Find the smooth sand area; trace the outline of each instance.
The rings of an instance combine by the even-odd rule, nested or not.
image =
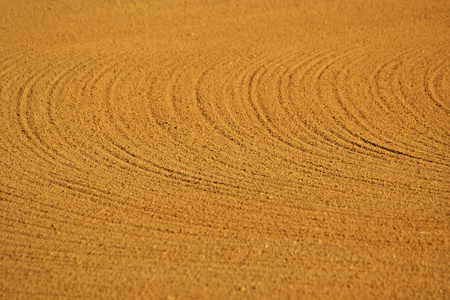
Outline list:
[[[68,298],[93,299],[363,299],[450,299],[450,1],[400,0],[245,0],[103,0],[0,0],[0,299]]]

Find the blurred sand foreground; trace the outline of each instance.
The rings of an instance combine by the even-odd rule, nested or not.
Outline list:
[[[450,299],[450,0],[368,1],[359,0],[211,1],[144,1],[0,0],[0,299],[32,298],[179,299],[266,299],[305,298],[360,299],[413,298]]]

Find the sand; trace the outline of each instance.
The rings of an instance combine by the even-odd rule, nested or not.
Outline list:
[[[102,1],[0,0],[0,299],[66,298],[97,299],[296,299],[300,298],[363,299],[450,299],[450,1],[287,0],[283,1],[184,1],[106,0]]]

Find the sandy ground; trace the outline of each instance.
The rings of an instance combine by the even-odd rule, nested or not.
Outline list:
[[[355,298],[450,299],[450,1],[287,0],[283,1],[142,1],[0,0],[0,298],[93,298],[216,299]]]

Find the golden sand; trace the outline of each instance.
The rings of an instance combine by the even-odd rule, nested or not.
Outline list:
[[[293,299],[304,298],[361,299],[412,298],[450,299],[450,1],[285,0],[281,1],[177,1],[111,0],[100,1],[0,0],[0,299],[60,298],[149,299]]]

